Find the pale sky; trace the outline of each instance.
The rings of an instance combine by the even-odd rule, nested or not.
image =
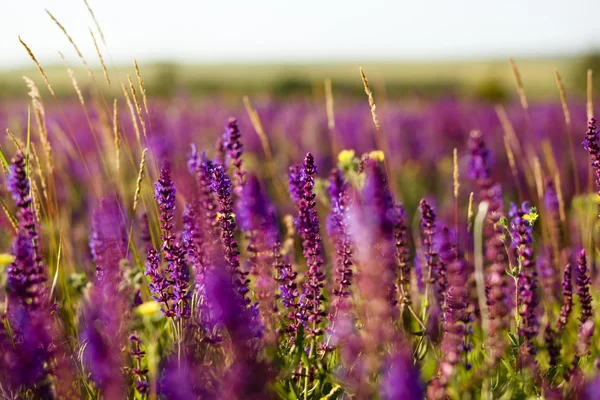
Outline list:
[[[188,0],[89,0],[106,38],[108,49],[102,48],[103,52],[116,63],[128,63],[135,57],[140,63],[160,60],[192,62],[270,62],[372,60],[422,60],[501,57],[512,56],[577,54],[593,49],[600,49],[600,1],[588,0],[394,0],[304,0],[300,1],[280,0]],[[88,59],[95,60],[95,52],[88,28],[95,26],[82,0],[0,0],[0,69],[32,64],[16,38],[19,34],[43,64],[60,63],[59,49],[71,60],[75,54],[67,40],[43,10],[48,8],[65,27]]]

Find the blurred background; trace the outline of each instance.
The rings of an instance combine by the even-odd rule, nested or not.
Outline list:
[[[364,94],[357,66],[363,66],[376,90],[389,98],[412,96],[434,97],[450,94],[498,103],[516,95],[507,57],[512,56],[517,62],[529,97],[556,100],[558,96],[553,75],[554,67],[561,71],[569,97],[585,97],[586,69],[600,70],[600,26],[593,17],[600,13],[600,2],[591,0],[570,1],[567,8],[564,2],[539,0],[491,2],[471,0],[443,1],[323,1],[309,0],[297,3],[268,0],[242,1],[176,1],[88,0],[100,28],[99,32],[83,0],[20,0],[0,3],[0,98],[27,98],[27,91],[21,76],[26,75],[41,83],[39,75],[18,37],[28,45],[46,71],[59,96],[73,94],[71,82],[58,51],[64,55],[85,90],[85,70],[73,47],[44,9],[48,9],[65,28],[91,67],[101,76],[100,65],[90,30],[94,33],[108,70],[122,77],[133,73],[133,58],[138,60],[150,97],[169,97],[181,93],[191,96],[221,95],[226,96],[267,93],[273,96],[319,95],[323,90],[323,79],[331,78],[337,93],[352,96]]]

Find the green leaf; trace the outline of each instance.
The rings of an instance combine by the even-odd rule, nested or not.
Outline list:
[[[337,399],[343,392],[343,391],[342,387],[338,385],[334,385],[330,392],[326,395],[320,398],[320,400],[328,400]]]

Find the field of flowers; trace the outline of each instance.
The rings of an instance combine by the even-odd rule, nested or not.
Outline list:
[[[0,226],[0,397],[8,399],[386,399],[600,399],[600,347],[595,330],[600,273],[598,263],[600,184],[600,144],[590,89],[587,103],[566,98],[558,77],[561,102],[529,104],[514,63],[518,100],[499,105],[454,98],[378,102],[362,70],[365,101],[336,97],[335,83],[325,82],[323,98],[194,100],[179,96],[170,101],[148,99],[140,69],[124,81],[90,72],[84,91],[67,65],[75,100],[57,99],[50,80],[39,86],[25,76],[30,104],[11,101],[0,103],[0,127],[7,132],[0,140]]]

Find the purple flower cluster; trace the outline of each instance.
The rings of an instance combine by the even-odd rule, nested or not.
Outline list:
[[[117,199],[109,198],[102,198],[99,206],[94,212],[92,218],[92,226],[90,236],[90,247],[93,260],[96,266],[96,273],[98,281],[104,284],[110,282],[115,283],[120,281],[120,276],[121,272],[119,268],[121,258],[126,258],[128,241],[127,233],[123,216],[124,211],[121,207],[120,203]]]
[[[563,301],[559,318],[557,322],[557,331],[562,332],[567,324],[569,316],[571,313],[573,306],[573,295],[572,272],[572,267],[570,263],[565,266],[562,283],[562,289]]]
[[[241,193],[245,178],[246,172],[242,166],[242,161],[241,157],[243,153],[243,146],[240,133],[238,126],[237,119],[230,117],[223,136],[223,142],[226,149],[228,159],[234,169],[234,192],[239,195]]]
[[[350,288],[352,281],[353,274],[352,270],[353,260],[353,253],[351,239],[349,232],[348,221],[348,214],[351,204],[350,197],[348,193],[348,185],[344,179],[339,169],[334,169],[331,173],[329,181],[329,191],[331,207],[331,212],[328,219],[329,233],[333,239],[336,254],[335,265],[335,270],[337,274],[336,281],[336,285],[333,291],[334,299],[332,303],[332,310],[329,316],[329,320],[335,320],[339,312],[345,310],[349,306],[345,303],[350,295]]]
[[[402,204],[395,205],[396,219],[394,226],[394,233],[396,253],[396,260],[398,267],[399,276],[398,281],[398,287],[400,294],[400,303],[403,305],[411,305],[410,292],[410,280],[411,270],[410,251],[408,243],[407,228],[406,213]]]
[[[591,159],[591,165],[596,176],[596,183],[599,194],[600,192],[600,146],[598,142],[598,136],[599,132],[596,127],[596,119],[592,117],[588,123],[586,137],[582,144],[589,154]],[[600,203],[599,205],[599,217],[600,215]]]
[[[419,204],[421,215],[421,236],[422,246],[426,264],[425,274],[428,275],[423,279],[435,289],[435,298],[438,309],[442,309],[447,287],[446,272],[446,265],[440,260],[435,241],[436,233],[436,215],[433,209],[425,199],[422,199]]]
[[[161,249],[167,267],[162,271],[160,256],[154,249],[150,249],[147,254],[147,264],[146,273],[151,279],[150,288],[154,298],[164,306],[163,311],[168,317],[179,318],[190,318],[191,294],[189,287],[190,277],[186,251],[182,243],[176,243],[173,222],[175,209],[176,191],[171,176],[170,164],[165,160],[161,164],[160,177],[155,186],[155,198],[159,207],[159,218],[161,230]]]
[[[536,313],[539,302],[537,291],[537,274],[533,249],[532,231],[533,227],[525,217],[530,211],[530,205],[526,202],[519,208],[513,203],[510,210],[509,215],[512,218],[510,226],[513,246],[515,249],[519,259],[518,292],[518,311],[521,318],[521,322],[519,328],[519,335],[525,338],[527,350],[531,355],[535,354],[535,347],[532,341],[537,336],[539,329],[539,324]]]
[[[591,279],[590,279],[587,267],[587,260],[586,251],[582,248],[577,260],[577,277],[576,275],[577,292],[581,308],[581,314],[580,321],[582,325],[588,320],[593,319],[592,298],[590,292]]]
[[[322,310],[323,290],[325,276],[322,269],[323,265],[323,260],[321,242],[322,238],[319,232],[319,221],[316,210],[316,204],[314,190],[314,175],[317,173],[313,155],[308,152],[301,167],[291,167],[290,172],[290,191],[298,209],[298,216],[295,222],[302,241],[303,254],[307,264],[307,271],[305,275],[304,289],[300,299],[300,319],[312,324],[306,328],[312,335],[319,336],[323,331],[319,326],[326,313]]]
[[[486,248],[485,255],[488,262],[487,285],[486,289],[489,318],[489,336],[488,340],[491,351],[490,364],[494,366],[503,354],[507,344],[504,333],[508,326],[508,319],[509,309],[506,303],[507,286],[504,278],[506,269],[508,265],[508,256],[505,250],[502,238],[504,234],[503,229],[499,222],[503,216],[502,187],[491,178],[491,155],[479,131],[472,131],[469,138],[468,145],[470,151],[469,166],[469,176],[476,181],[479,192],[479,200],[488,202],[488,222],[484,228],[484,233],[486,241]]]

